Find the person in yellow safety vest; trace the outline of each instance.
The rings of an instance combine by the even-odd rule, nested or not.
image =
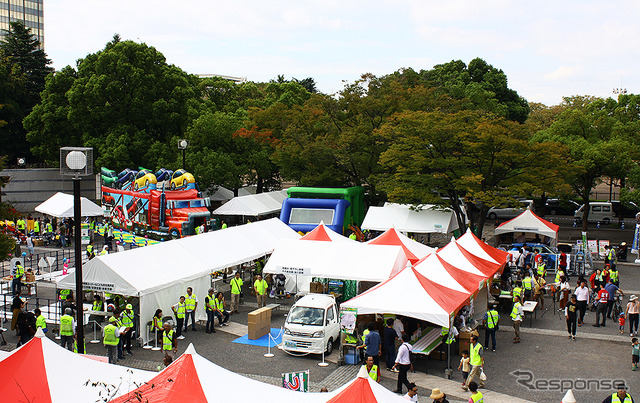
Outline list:
[[[23,233],[25,232],[25,222],[23,218],[21,216],[16,222],[16,226],[19,231]]]
[[[365,328],[363,331],[361,338],[362,343],[364,344],[365,342],[366,335],[370,332],[368,328]]]
[[[103,248],[99,254],[101,256],[108,255],[108,246],[106,245],[104,245]]]
[[[91,260],[94,256],[95,258],[94,251],[93,241],[90,241],[86,248],[87,258],[87,259]]]
[[[215,300],[215,306],[214,315],[218,318],[220,326],[228,326],[227,321],[228,323],[229,317],[229,312],[225,310],[224,306],[225,304],[224,297],[222,292],[217,292]],[[222,319],[224,315],[224,320]]]
[[[242,291],[242,287],[243,283],[242,279],[240,277],[240,272],[236,270],[235,277],[230,281],[231,289],[231,308],[230,306],[231,313],[239,313],[238,308]]]
[[[180,296],[179,302],[172,306],[172,310],[176,319],[176,324],[177,324],[176,328],[177,338],[181,340],[185,338],[182,335],[182,329],[184,324],[184,320],[186,313],[185,296]]]
[[[37,218],[34,222],[34,234],[37,236],[41,235],[40,234],[40,223],[38,219]]]
[[[357,240],[357,236],[356,234],[352,232],[349,236],[349,239],[353,240]]]
[[[522,297],[522,281],[518,280],[516,284],[516,288],[515,286],[512,291],[512,295],[514,302],[516,297]]]
[[[104,337],[103,338],[103,343],[107,351],[107,354],[110,364],[116,364],[118,360],[117,353],[117,349],[119,342],[119,335],[120,337],[119,329],[112,323],[108,323],[103,330]]]
[[[198,300],[197,296],[193,292],[192,287],[187,287],[187,295],[185,295],[185,308],[186,310],[184,328],[184,332],[187,332],[188,328],[189,319],[191,316],[191,322],[192,330],[196,332],[195,321],[195,317],[196,309],[198,304]]]
[[[78,349],[77,340],[76,338],[74,341],[74,347],[73,351],[74,353],[78,353]],[[84,342],[84,346],[83,353],[85,354],[87,353],[86,346],[86,341]]]
[[[379,383],[380,381],[380,373],[379,366],[374,364],[374,360],[372,356],[367,356],[366,362],[363,366],[367,372],[369,376],[370,377],[375,381]]]
[[[132,333],[135,326],[135,316],[132,304],[127,304],[124,310],[121,315],[121,320],[122,326],[126,328],[121,336],[123,340],[123,351],[126,347],[127,354],[132,355]]]
[[[41,310],[37,307],[34,311],[34,315],[36,316],[36,331],[38,329],[37,328],[41,328],[44,333],[47,333],[48,331],[46,320],[46,318],[41,314]]]
[[[49,222],[48,221],[45,225],[45,232],[48,234],[52,234],[53,232],[53,227],[51,223]]]
[[[559,268],[556,272],[555,280],[554,281],[555,283],[559,283],[561,277],[565,276],[565,272],[560,269]]]
[[[225,223],[223,220],[221,227],[221,229],[226,229],[227,227],[226,221]]]
[[[171,357],[172,359],[175,358],[175,354],[177,353],[178,338],[175,332],[171,329],[171,325],[168,323],[164,323],[164,329],[162,333],[162,341],[163,339],[162,347],[163,353],[167,356]]]
[[[480,387],[484,387],[484,381],[480,380],[480,375],[482,371],[483,361],[483,347],[478,342],[478,336],[474,335],[471,337],[470,356],[470,361],[471,369],[467,378],[466,385],[462,388],[467,392],[469,384],[473,381],[477,379],[479,383]]]
[[[205,311],[207,316],[207,320],[205,328],[206,333],[216,333],[215,326],[215,314],[214,314],[216,307],[214,292],[213,288],[208,289],[208,294],[205,298]]]
[[[73,351],[74,347],[75,327],[75,321],[72,315],[72,308],[66,308],[65,313],[60,320],[60,326],[61,346],[68,349],[69,351]]]
[[[260,274],[258,274],[254,283],[254,288],[256,295],[258,306],[258,308],[264,307],[266,304],[266,297],[268,286],[267,282],[264,280]]]
[[[612,267],[610,272],[609,273],[610,280],[612,280],[614,285],[619,286],[619,273],[617,269],[613,267]]]
[[[537,274],[542,277],[544,277],[546,274],[546,266],[544,262],[541,262],[537,267]]]
[[[163,330],[163,312],[161,309],[157,309],[153,317],[152,322],[152,331],[155,332],[158,343],[162,343],[161,335]]]
[[[632,403],[635,401],[628,392],[627,394],[627,386],[623,383],[616,383],[615,387],[617,390],[617,392],[612,394],[612,395],[607,397],[602,403]]]
[[[522,281],[523,286],[524,290],[524,300],[531,300],[531,298],[533,290],[533,280],[532,278],[528,273],[525,278]]]
[[[18,294],[19,290],[21,290],[22,286],[22,279],[24,275],[25,271],[21,261],[16,261],[15,266],[15,273],[14,277],[12,281],[12,288],[13,294],[14,296]]]
[[[484,403],[483,400],[483,394],[479,391],[478,390],[478,384],[475,382],[470,382],[469,386],[469,390],[472,392],[469,402],[478,403]]]
[[[483,320],[486,326],[485,339],[485,346],[489,347],[489,340],[491,336],[492,347],[492,351],[496,352],[496,332],[498,328],[500,318],[498,311],[494,308],[492,308],[485,313]]]
[[[510,315],[513,321],[514,333],[515,331],[514,343],[520,343],[520,325],[524,317],[524,313],[522,305],[519,297],[514,297],[514,304]]]
[[[121,331],[123,326],[120,317],[121,313],[120,309],[116,308],[113,313],[113,315],[109,319],[109,323],[115,326]],[[125,359],[123,351],[123,347],[122,332],[119,332],[119,342],[117,346],[117,360]]]

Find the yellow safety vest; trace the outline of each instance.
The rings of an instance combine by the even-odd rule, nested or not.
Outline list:
[[[86,251],[87,249],[87,254],[91,255],[93,252],[93,245],[89,244],[88,246],[87,244]]]
[[[370,333],[371,332],[367,329],[366,328],[363,332],[362,337],[361,337],[363,344],[365,341],[366,335]]]
[[[632,401],[632,399],[628,392],[625,398],[622,402],[618,396],[617,392],[613,394],[612,395],[611,402],[614,403],[631,403]]]
[[[177,318],[183,318],[185,317],[186,309],[186,305],[184,304],[178,303],[178,307],[175,313]]]
[[[207,303],[205,305],[205,311],[214,311],[216,307],[215,299],[214,297],[209,295],[208,298],[209,298]]]
[[[172,350],[173,348],[173,330],[168,331],[170,332],[163,332],[163,350]]]
[[[472,395],[471,396],[471,400],[475,403],[483,403],[483,396],[481,392],[479,391],[478,391]]]
[[[546,270],[545,265],[546,264],[542,263],[538,265],[537,270],[538,275],[544,277],[546,273]]]
[[[240,294],[241,292],[241,288],[243,284],[243,282],[241,279],[237,278],[234,277],[231,281],[231,294]]]
[[[374,364],[370,370],[368,370],[368,375],[375,381],[379,380],[378,379],[378,366]],[[364,366],[366,370],[366,363]]]
[[[47,223],[45,226],[47,232],[53,232],[53,228],[51,223]]]
[[[532,288],[532,279],[530,276],[526,276],[523,281],[523,285],[525,290],[531,290]]]
[[[565,273],[563,271],[559,270],[556,272],[555,281],[556,282],[560,282],[560,277],[565,276]]]
[[[73,351],[74,353],[78,353],[77,340],[74,340],[74,347]],[[86,346],[86,342],[84,342],[84,350],[83,350],[85,354],[87,353]]]
[[[215,299],[215,308],[221,312],[224,311],[224,301],[222,300],[218,300],[216,297]]]
[[[497,311],[493,309],[488,311],[487,312],[487,327],[488,329],[492,329],[496,327],[498,323],[499,319],[499,315]]]
[[[66,298],[71,292],[71,290],[69,289],[64,289],[60,290],[60,300],[64,301]]]
[[[121,319],[122,326],[127,327],[133,327],[134,325],[133,318],[134,320],[134,314],[133,312],[129,313],[129,312],[125,310],[126,311],[122,312]]]
[[[618,271],[611,270],[609,274],[611,280],[615,281],[614,282],[618,281],[618,277],[619,275]]]
[[[470,364],[473,366],[478,366],[482,365],[482,358],[479,353],[482,347],[480,343],[476,343],[476,345],[471,347],[470,356]]]
[[[73,317],[69,315],[66,314],[61,317],[60,322],[60,335],[63,336],[72,336],[74,335],[73,326]]]
[[[115,324],[113,325],[117,327],[122,327],[122,323],[120,319],[115,317],[116,316],[113,316],[109,318],[109,323]]]
[[[346,334],[345,337],[345,343],[350,344],[357,344],[357,340],[358,341],[356,336],[352,334]]]
[[[36,320],[36,328],[40,327],[41,328],[44,330],[45,329],[47,329],[47,326],[45,317],[42,315],[40,315]]]
[[[264,295],[266,294],[266,290],[268,287],[268,286],[267,282],[263,279],[259,281],[257,279],[254,284],[254,290],[255,288],[257,294],[260,295]]]
[[[34,231],[35,233],[39,233],[40,231],[40,226],[38,221],[34,221]]]
[[[97,311],[103,311],[104,309],[104,302],[100,300],[101,301],[95,301],[95,299],[92,305],[92,310]]]
[[[518,307],[522,306],[523,305],[519,303],[521,302],[516,302],[518,303],[515,303],[512,309],[511,315],[510,313],[511,318],[515,319],[518,315]]]
[[[106,345],[110,345],[117,346],[119,342],[118,338],[115,335],[116,328],[117,327],[110,323],[104,328],[104,333],[103,344]]]
[[[24,274],[24,267],[18,263],[16,265],[16,272],[15,277],[16,279],[20,279]]]
[[[191,296],[187,295],[185,295],[185,306],[187,311],[192,311],[195,309],[196,303],[196,297],[193,293]]]
[[[518,287],[514,287],[512,294],[514,299],[516,296],[521,297],[522,295],[522,288]]]
[[[153,329],[156,330],[162,330],[162,318],[159,318],[155,316],[153,318]]]

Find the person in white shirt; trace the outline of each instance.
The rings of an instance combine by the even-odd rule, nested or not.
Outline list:
[[[410,387],[408,391],[403,397],[405,400],[413,402],[418,402],[418,395],[417,397],[418,392],[418,388],[415,383],[409,383],[408,387]]]
[[[586,287],[586,281],[582,280],[579,287],[575,290],[574,294],[576,295],[577,299],[577,304],[579,312],[578,322],[578,326],[582,326],[586,309],[589,303],[590,299],[590,291],[588,287]]]
[[[403,342],[398,351],[398,353],[395,362],[394,368],[399,370],[397,381],[397,388],[395,392],[401,394],[402,392],[402,385],[405,384],[410,391],[410,384],[407,378],[407,374],[411,366],[410,354],[412,347],[409,343],[410,339],[409,335],[403,332],[402,337]]]

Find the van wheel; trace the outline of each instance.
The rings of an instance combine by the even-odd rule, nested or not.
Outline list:
[[[333,340],[334,339],[330,338],[327,343],[326,349],[325,351],[325,355],[329,355],[332,353],[333,349]]]
[[[607,225],[610,224],[610,219],[608,218],[604,218],[603,220],[603,224]]]

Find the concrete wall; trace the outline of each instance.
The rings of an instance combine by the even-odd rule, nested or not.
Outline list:
[[[56,193],[61,192],[73,194],[73,181],[72,177],[62,177],[58,168],[46,168],[42,169],[8,169],[0,171],[0,176],[8,176],[11,178],[8,184],[2,189],[3,195],[1,200],[11,202],[18,211],[25,214],[34,213],[35,207]],[[97,175],[82,177],[80,187],[82,196],[96,202],[96,187]]]

